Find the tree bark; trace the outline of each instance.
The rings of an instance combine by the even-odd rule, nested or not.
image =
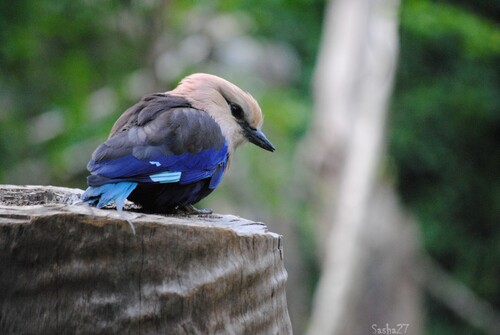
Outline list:
[[[78,198],[80,190],[51,187],[0,186],[0,334],[201,334],[292,334],[286,303],[285,286],[287,275],[283,265],[282,237],[268,231],[265,225],[229,215],[187,216],[170,216],[150,215],[129,211],[138,234],[133,235],[127,222],[114,210],[103,210],[82,206],[66,204]]]

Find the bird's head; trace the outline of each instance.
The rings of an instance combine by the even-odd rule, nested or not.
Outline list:
[[[248,141],[264,149],[273,152],[275,148],[260,129],[263,122],[263,117],[261,109],[257,102],[252,96],[235,85],[219,77],[213,75],[201,73],[197,73],[184,78],[174,90],[168,93],[183,97],[189,101],[193,107],[204,111],[211,115],[220,126],[223,133],[229,143],[229,150],[231,152],[242,143]]]

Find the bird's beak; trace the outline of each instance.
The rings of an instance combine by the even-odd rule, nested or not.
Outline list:
[[[249,141],[250,142],[268,151],[273,152],[275,151],[275,147],[272,144],[266,137],[263,132],[257,129],[247,128],[245,130],[245,135]]]

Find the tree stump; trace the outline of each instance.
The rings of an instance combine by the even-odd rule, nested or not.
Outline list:
[[[97,209],[81,205],[68,205],[83,191],[74,189],[46,186],[16,186],[0,185],[0,334],[292,334],[286,302],[285,285],[287,275],[284,268],[281,236],[268,231],[266,225],[227,215],[187,216],[172,216],[150,215],[130,211],[137,233],[133,235],[128,223],[115,210]]]

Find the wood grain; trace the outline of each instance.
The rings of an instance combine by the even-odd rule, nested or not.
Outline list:
[[[102,210],[79,205],[68,205],[78,199],[81,190],[44,186],[15,186],[1,185],[0,190],[0,334],[292,334],[286,302],[285,285],[287,274],[283,265],[282,237],[267,230],[265,225],[229,215],[189,216],[164,216],[129,212],[138,234],[133,235],[127,222],[113,209]]]

